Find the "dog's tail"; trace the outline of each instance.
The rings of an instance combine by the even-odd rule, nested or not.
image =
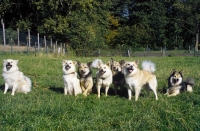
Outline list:
[[[187,78],[186,81],[186,83],[192,86],[193,86],[195,82],[193,78]]]
[[[150,61],[143,61],[142,64],[142,69],[147,71],[151,73],[154,73],[156,71],[156,67],[154,63]]]
[[[98,69],[97,68],[99,67],[99,63],[103,64],[102,60],[100,59],[96,59],[92,61],[91,67]]]

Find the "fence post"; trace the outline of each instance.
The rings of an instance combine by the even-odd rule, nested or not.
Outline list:
[[[131,51],[127,50],[128,57],[130,57],[130,52]]]
[[[52,39],[51,37],[50,46],[51,51],[52,49]]]
[[[12,42],[12,37],[11,39],[11,55],[13,51]]]
[[[20,46],[19,33],[19,28],[17,28],[18,40],[18,51],[20,52],[19,46]]]
[[[1,19],[1,23],[3,28],[3,35],[4,47],[4,53],[6,50],[6,45],[5,32],[5,26],[3,20],[4,19]]]
[[[39,32],[38,34],[38,53],[40,51],[40,47],[39,40]]]
[[[28,36],[29,48],[30,46],[30,29],[28,29]]]
[[[46,36],[44,36],[44,40],[45,48],[45,53],[47,53],[46,44]]]

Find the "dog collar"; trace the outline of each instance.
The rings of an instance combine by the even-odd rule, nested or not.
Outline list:
[[[67,74],[65,75],[75,74],[75,72],[70,72],[72,73]]]

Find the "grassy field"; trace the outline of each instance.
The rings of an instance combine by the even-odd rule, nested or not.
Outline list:
[[[88,62],[94,60],[95,58],[74,57],[60,56],[40,56],[36,57],[31,55],[23,55],[19,54],[11,55],[1,54],[0,57],[1,61],[10,58],[19,60],[18,66],[23,73],[31,78],[33,87],[31,92],[27,94],[16,93],[15,96],[11,96],[11,92],[7,92],[7,94],[3,94],[4,85],[3,78],[0,79],[1,90],[0,91],[0,131],[21,130],[27,130],[31,131],[40,130],[42,131],[47,130],[100,130],[104,131],[107,130],[125,131],[129,130],[142,131],[178,131],[176,130],[185,131],[200,130],[200,89],[199,84],[200,72],[199,68],[200,64],[200,57],[118,57],[114,57],[115,60],[135,60],[139,59],[140,63],[144,60],[152,60],[156,65],[157,69],[156,74],[158,81],[158,101],[156,101],[153,92],[148,98],[146,91],[142,90],[141,94],[137,102],[134,101],[134,95],[131,101],[127,101],[127,94],[125,93],[124,97],[114,96],[112,85],[109,90],[109,94],[106,98],[102,89],[101,99],[97,99],[97,94],[92,94],[86,97],[79,95],[75,97],[70,95],[64,96],[63,93],[62,65],[61,63],[62,59],[78,60],[82,62]],[[193,77],[195,80],[194,93],[184,93],[175,97],[168,97],[164,95],[164,92],[167,87],[167,79],[172,69],[183,70],[183,71],[185,77]],[[110,57],[100,57],[104,62],[108,61]],[[0,68],[2,69],[2,64],[0,64]],[[93,74],[95,74],[95,70],[93,70]]]

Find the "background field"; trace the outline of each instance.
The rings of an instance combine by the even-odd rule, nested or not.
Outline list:
[[[15,54],[16,55],[1,54],[0,61],[10,58],[19,60],[19,67],[22,72],[31,78],[33,86],[32,92],[26,94],[16,93],[15,96],[11,96],[11,92],[7,92],[7,94],[3,94],[4,85],[3,78],[0,79],[1,90],[0,91],[0,130],[4,131],[13,130],[93,130],[143,130],[157,130],[161,131],[170,130],[179,130],[183,131],[190,130],[200,130],[200,98],[199,83],[200,71],[199,69],[200,61],[199,57],[119,57],[114,57],[115,60],[134,60],[139,59],[140,63],[144,60],[150,60],[156,63],[157,70],[155,74],[156,74],[158,81],[158,101],[156,101],[153,92],[148,98],[146,91],[143,89],[139,99],[136,103],[133,96],[132,101],[128,101],[126,92],[124,93],[124,97],[114,96],[112,86],[109,90],[109,96],[105,97],[103,89],[100,100],[97,98],[97,94],[92,94],[87,97],[80,95],[76,97],[72,96],[63,96],[62,64],[61,63],[62,59],[67,59],[78,60],[82,62],[88,62],[94,60],[94,57],[84,58],[86,57],[48,56],[38,56]],[[163,95],[164,92],[167,87],[167,79],[172,69],[183,70],[185,78],[188,77],[193,77],[195,80],[194,93],[184,93],[175,97],[171,97],[169,98]],[[99,57],[105,62],[109,60],[109,57]],[[2,69],[2,64],[0,64],[0,68]],[[93,70],[93,75],[95,74],[95,70]]]

